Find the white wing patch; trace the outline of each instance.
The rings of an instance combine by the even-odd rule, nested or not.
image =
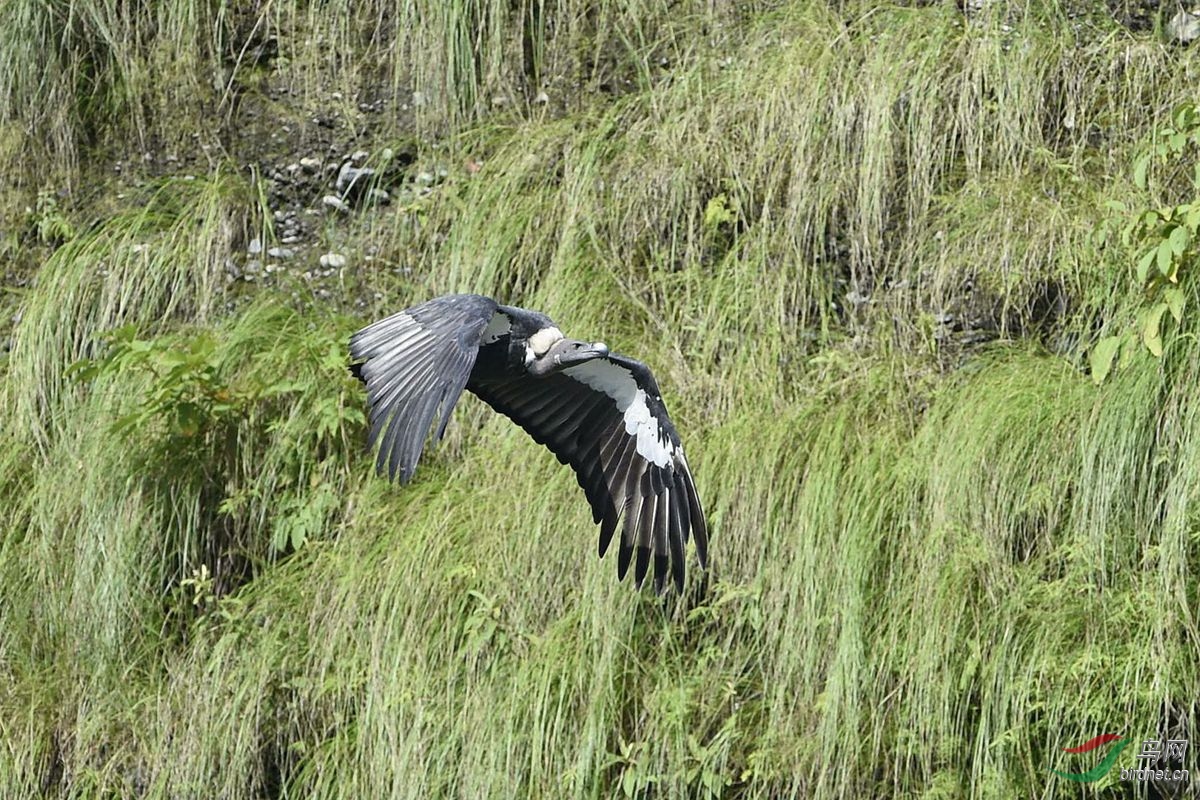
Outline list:
[[[507,315],[500,311],[496,311],[483,332],[481,341],[483,345],[492,344],[500,338],[510,333],[511,327],[511,320]]]
[[[627,370],[605,359],[596,359],[577,366],[566,368],[563,373],[591,388],[601,391],[612,399],[623,416],[627,435],[637,437],[636,449],[639,455],[659,467],[667,467],[673,460],[677,450],[669,440],[660,437],[660,428],[657,420],[651,413],[646,402],[647,394],[639,386]]]

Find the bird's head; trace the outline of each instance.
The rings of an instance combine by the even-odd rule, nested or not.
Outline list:
[[[602,342],[589,343],[585,341],[562,338],[552,344],[540,354],[530,350],[527,356],[526,366],[529,373],[537,377],[542,377],[580,363],[607,356],[610,349]]]

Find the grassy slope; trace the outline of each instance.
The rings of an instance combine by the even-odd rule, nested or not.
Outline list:
[[[830,8],[819,2],[734,19],[722,11],[567,7],[533,41],[545,74],[571,73],[586,87],[630,79],[627,94],[585,102],[561,118],[507,106],[481,126],[488,96],[520,87],[521,27],[498,9],[413,4],[408,17],[277,4],[265,17],[180,19],[182,4],[160,3],[157,27],[118,29],[100,5],[76,4],[69,20],[18,1],[0,28],[12,64],[30,66],[34,31],[62,45],[41,83],[9,72],[1,143],[34,160],[23,180],[83,180],[89,137],[167,137],[156,103],[179,115],[235,112],[217,91],[186,84],[198,74],[238,75],[237,55],[269,30],[290,60],[271,80],[417,88],[432,97],[415,122],[425,132],[455,130],[454,154],[485,154],[478,176],[459,170],[419,213],[398,208],[345,224],[413,271],[401,279],[380,268],[357,276],[383,292],[372,314],[446,291],[484,290],[548,312],[574,332],[592,331],[654,366],[686,442],[715,531],[711,572],[692,572],[683,602],[633,594],[594,553],[595,531],[571,475],[513,427],[466,400],[444,445],[426,456],[418,481],[400,492],[373,478],[360,446],[359,393],[340,368],[342,342],[364,317],[272,308],[268,296],[225,315],[222,263],[263,221],[254,178],[224,164],[199,181],[167,184],[80,233],[45,259],[24,301],[5,375],[0,428],[0,666],[0,794],[8,796],[485,796],[958,797],[1073,796],[1076,786],[1048,779],[1061,749],[1108,729],[1147,739],[1163,719],[1195,720],[1197,556],[1193,477],[1200,468],[1196,357],[1185,336],[1096,389],[1078,366],[1097,325],[1133,299],[1125,254],[1093,245],[1105,199],[1137,199],[1125,176],[1137,143],[1188,89],[1192,58],[1105,28],[1077,37],[1068,20],[1013,12],[966,27],[955,8]],[[932,314],[958,301],[968,278],[996,305],[1003,341],[967,352],[935,334]],[[95,334],[131,322],[156,343],[158,374],[133,359],[84,383],[62,377],[70,363],[96,352]],[[181,429],[152,404],[182,387],[203,406],[199,429]],[[1070,311],[1039,325],[1033,309],[1046,284],[1062,287]],[[178,48],[193,77],[147,79],[167,48]],[[333,63],[302,42],[315,29],[354,55]],[[836,311],[849,287],[870,289],[874,302],[854,313]],[[488,36],[464,45],[461,32],[483,23]],[[653,71],[663,53],[677,61],[667,76]]]

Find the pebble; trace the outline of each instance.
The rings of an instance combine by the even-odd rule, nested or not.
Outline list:
[[[347,262],[346,257],[342,254],[330,252],[320,256],[319,262],[322,268],[339,269],[345,266]]]
[[[273,247],[267,250],[267,254],[269,257],[284,260],[292,258],[295,254],[292,249],[280,247]]]
[[[1200,9],[1189,11],[1181,9],[1166,24],[1165,31],[1168,36],[1178,42],[1184,44],[1190,43],[1200,37],[1200,14],[1197,13]]]
[[[545,91],[541,91],[536,95],[534,102],[538,104],[548,104],[550,99],[549,96]]]
[[[349,206],[336,195],[326,195],[322,198],[322,202],[325,206],[343,213],[348,213],[350,210]]]
[[[247,254],[256,255],[262,252],[262,241],[256,237],[251,239],[247,247]]]
[[[312,157],[305,157],[300,159],[299,164],[305,171],[312,173],[317,172],[320,168],[322,163],[320,159]]]
[[[375,174],[375,170],[368,168],[354,168],[348,161],[339,171],[335,185],[338,192],[343,198],[352,200],[363,192],[369,179]]]

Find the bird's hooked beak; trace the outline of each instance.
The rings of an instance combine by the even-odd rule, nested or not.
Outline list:
[[[607,356],[610,349],[602,342],[592,343],[580,340],[562,339],[557,342],[544,354],[529,364],[528,371],[536,377],[541,377],[584,362]]]

